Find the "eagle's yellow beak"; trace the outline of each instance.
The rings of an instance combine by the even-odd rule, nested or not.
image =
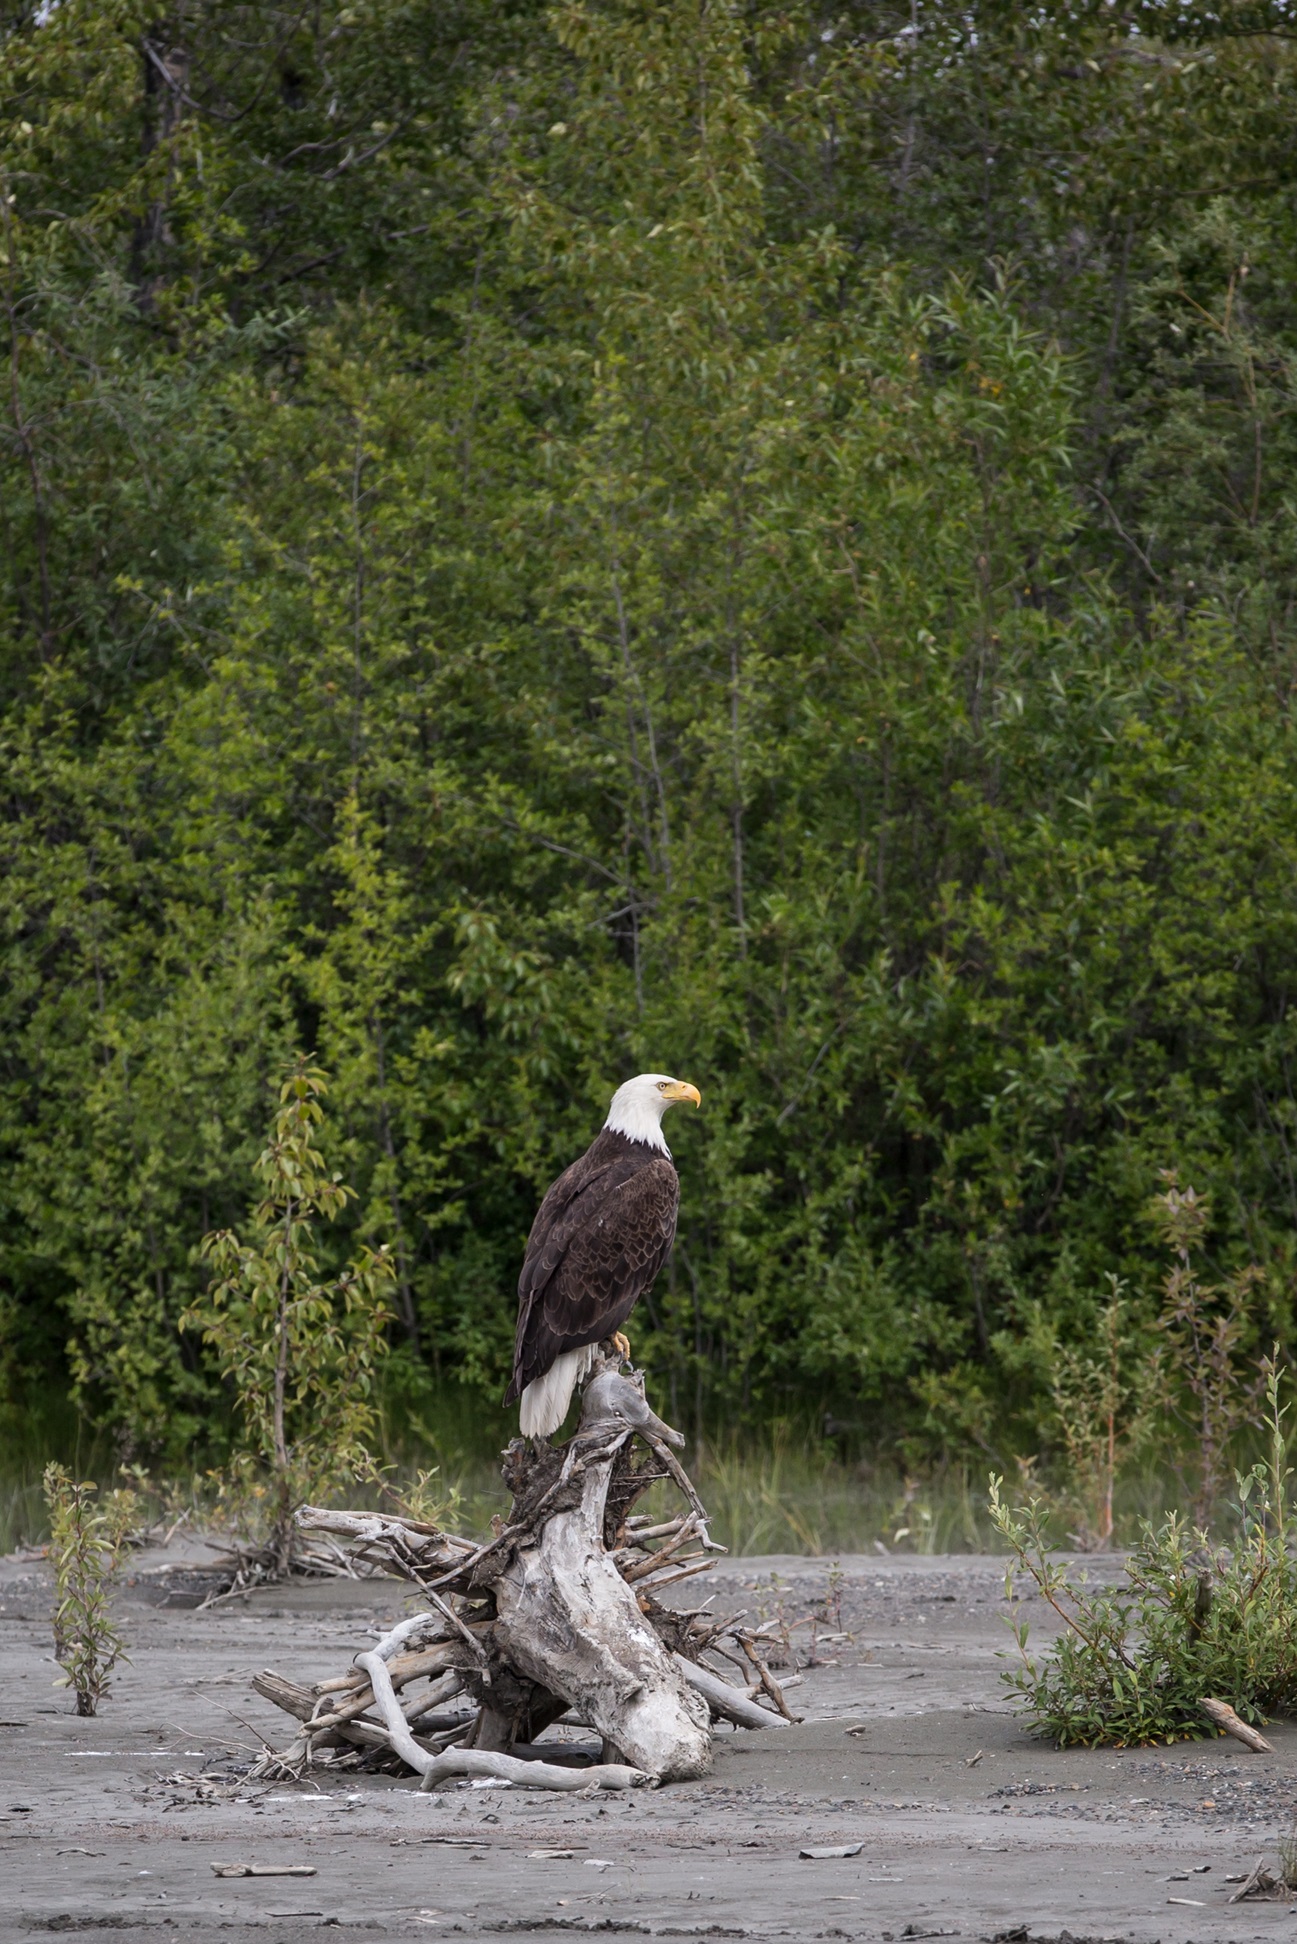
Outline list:
[[[688,1082],[671,1081],[663,1090],[664,1098],[673,1103],[688,1101],[696,1107],[701,1106],[701,1096],[698,1089]]]

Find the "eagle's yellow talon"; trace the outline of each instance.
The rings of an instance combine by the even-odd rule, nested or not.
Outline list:
[[[628,1338],[621,1332],[614,1332],[610,1340],[616,1349],[621,1360],[626,1361],[630,1360],[631,1347]]]

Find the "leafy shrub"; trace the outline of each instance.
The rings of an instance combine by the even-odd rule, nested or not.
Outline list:
[[[75,1689],[77,1715],[91,1717],[109,1690],[111,1670],[125,1657],[123,1640],[111,1616],[110,1597],[136,1504],[132,1491],[115,1491],[99,1502],[94,1482],[75,1482],[63,1466],[51,1462],[44,1473],[44,1491],[51,1524],[50,1557],[55,1577],[54,1643],[56,1659],[65,1671],[59,1684]]]
[[[1073,1342],[1062,1341],[1050,1321],[1040,1318],[1037,1352],[1050,1376],[1053,1446],[1047,1469],[1052,1490],[1037,1482],[1036,1458],[1017,1458],[1020,1491],[1037,1490],[1078,1551],[1105,1551],[1116,1538],[1115,1495],[1120,1478],[1153,1446],[1170,1459],[1193,1529],[1210,1530],[1233,1475],[1232,1462],[1242,1435],[1258,1428],[1264,1380],[1250,1352],[1262,1269],[1250,1264],[1213,1283],[1202,1274],[1202,1255],[1212,1218],[1211,1197],[1179,1184],[1175,1169],[1162,1169],[1162,1191],[1153,1196],[1146,1211],[1169,1256],[1158,1313],[1151,1317],[1116,1274]]]
[[[312,1216],[335,1217],[354,1193],[330,1172],[314,1143],[324,1116],[320,1098],[327,1092],[326,1075],[299,1056],[284,1080],[269,1142],[255,1165],[267,1192],[253,1215],[253,1240],[245,1242],[229,1230],[207,1235],[201,1249],[219,1277],[203,1301],[193,1305],[182,1320],[216,1350],[223,1375],[235,1386],[243,1440],[233,1471],[242,1484],[269,1470],[270,1550],[278,1572],[290,1568],[293,1548],[292,1511],[304,1497],[323,1494],[342,1479],[373,1465],[364,1443],[376,1423],[374,1384],[377,1364],[386,1349],[385,1326],[389,1318],[380,1294],[395,1272],[389,1250],[364,1248],[341,1276],[322,1281],[312,1246]]]
[[[1020,1662],[1003,1676],[1031,1729],[1065,1746],[1119,1746],[1204,1737],[1211,1732],[1199,1706],[1207,1695],[1227,1699],[1246,1722],[1297,1707],[1297,1564],[1287,1548],[1289,1468],[1278,1372],[1272,1359],[1266,1364],[1268,1459],[1237,1476],[1234,1544],[1219,1545],[1175,1512],[1157,1526],[1144,1520],[1120,1588],[1091,1588],[1070,1583],[1066,1567],[1050,1557],[1044,1501],[1033,1496],[1024,1507],[1009,1507],[1001,1497],[1002,1478],[991,1477],[991,1518],[1014,1555],[1005,1578],[1011,1598],[1015,1572],[1025,1572],[1064,1624],[1061,1634],[1039,1660],[1029,1650],[1029,1625],[1019,1617],[1012,1622]]]

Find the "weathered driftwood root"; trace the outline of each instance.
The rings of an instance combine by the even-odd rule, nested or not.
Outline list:
[[[603,1371],[586,1388],[580,1429],[566,1450],[560,1479],[566,1489],[553,1494],[543,1525],[493,1562],[490,1580],[496,1607],[494,1642],[508,1665],[543,1689],[564,1697],[635,1770],[672,1780],[701,1775],[710,1765],[709,1711],[686,1681],[604,1542],[606,1505],[614,1464],[638,1426],[661,1426],[644,1405],[642,1390],[612,1371]]]
[[[253,1689],[304,1724],[292,1745],[279,1753],[267,1750],[252,1772],[256,1776],[277,1779],[305,1772],[324,1751],[340,1748],[391,1750],[392,1742],[387,1727],[372,1720],[376,1697],[366,1671],[358,1665],[347,1676],[306,1687],[267,1669],[253,1677]],[[403,1715],[407,1730],[416,1721],[430,1751],[455,1739],[464,1731],[462,1716],[435,1716],[431,1711],[458,1696],[464,1683],[461,1663],[470,1657],[457,1639],[446,1637],[450,1630],[441,1615],[424,1613],[398,1624],[378,1644],[373,1654],[384,1667],[391,1692],[427,1677],[431,1684],[414,1698]]]
[[[455,1776],[489,1777],[524,1786],[561,1790],[588,1787],[627,1789],[651,1780],[644,1772],[625,1765],[603,1764],[577,1772],[550,1764],[517,1759],[500,1752],[456,1749],[435,1756],[416,1743],[399,1705],[387,1668],[377,1652],[358,1655],[356,1664],[369,1674],[376,1703],[395,1751],[407,1765],[421,1776],[421,1789],[428,1790]]]
[[[710,1764],[710,1722],[718,1718],[746,1728],[778,1726],[793,1716],[764,1659],[762,1637],[733,1621],[677,1612],[658,1600],[660,1590],[707,1567],[714,1551],[704,1506],[669,1447],[684,1441],[647,1407],[641,1378],[620,1375],[616,1358],[605,1358],[586,1387],[579,1430],[562,1449],[515,1440],[504,1457],[514,1502],[508,1519],[482,1546],[412,1519],[305,1507],[297,1514],[300,1526],[344,1542],[357,1562],[407,1578],[421,1590],[430,1609],[395,1628],[344,1677],[308,1688],[269,1672],[256,1677],[256,1689],[301,1722],[296,1741],[278,1755],[268,1749],[258,1772],[278,1776],[300,1773],[318,1759],[347,1763],[383,1757],[419,1774],[426,1789],[458,1774],[555,1789],[619,1788],[702,1775]],[[607,1760],[584,1769],[511,1755],[562,1716],[598,1731]],[[688,1501],[688,1512],[657,1524],[633,1514],[634,1503],[659,1479],[672,1479]],[[710,1652],[743,1670],[740,1688],[702,1660]],[[461,1692],[477,1705],[475,1715],[435,1712]],[[404,1699],[401,1690],[429,1681]]]

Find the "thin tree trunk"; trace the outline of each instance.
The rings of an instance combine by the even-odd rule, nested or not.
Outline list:
[[[365,584],[365,551],[360,513],[362,497],[361,480],[365,461],[363,421],[357,419],[356,444],[351,481],[351,507],[355,560],[353,588],[353,679],[351,756],[353,769],[353,789],[359,789],[359,769],[362,740],[363,658],[362,652]]]
[[[733,800],[731,814],[735,920],[741,956],[746,956],[747,947],[745,907],[743,793],[741,749],[740,654],[737,636],[732,633],[730,645],[730,712]]]
[[[183,112],[190,61],[186,49],[172,44],[172,22],[156,23],[141,41],[144,114],[141,146],[146,158],[159,146],[172,143]],[[140,310],[148,314],[154,307],[161,282],[155,255],[161,246],[172,243],[166,196],[158,196],[135,224],[131,250],[131,273]],[[168,175],[168,191],[175,183],[174,153]]]
[[[398,1274],[398,1288],[402,1322],[412,1347],[418,1352],[420,1345],[420,1335],[405,1245],[401,1202],[396,1182],[397,1159],[387,1098],[385,1068],[385,1048],[381,1022],[372,1014],[369,1023],[375,1050],[379,1091],[379,1130],[381,1146],[392,1170],[392,1184],[389,1190],[389,1202],[393,1216]]]
[[[672,884],[671,837],[666,789],[658,754],[652,709],[631,653],[630,634],[621,585],[619,562],[614,558],[611,580],[617,618],[619,649],[627,681],[626,704],[629,747],[641,799],[642,836],[641,841],[651,867],[661,875],[665,888],[669,892]],[[657,821],[660,827],[660,847],[656,852],[651,833],[654,820],[646,780],[650,776],[657,801]],[[648,759],[647,766],[640,756],[640,738],[636,723],[634,698],[637,694],[642,712]]]
[[[272,1430],[277,1474],[277,1508],[273,1541],[279,1570],[286,1573],[290,1563],[294,1537],[289,1474],[289,1457],[286,1439],[285,1409],[288,1362],[288,1315],[291,1275],[289,1253],[294,1203],[290,1201],[286,1207],[284,1224],[285,1242],[285,1261],[281,1277],[278,1308],[276,1357],[274,1377]]]

